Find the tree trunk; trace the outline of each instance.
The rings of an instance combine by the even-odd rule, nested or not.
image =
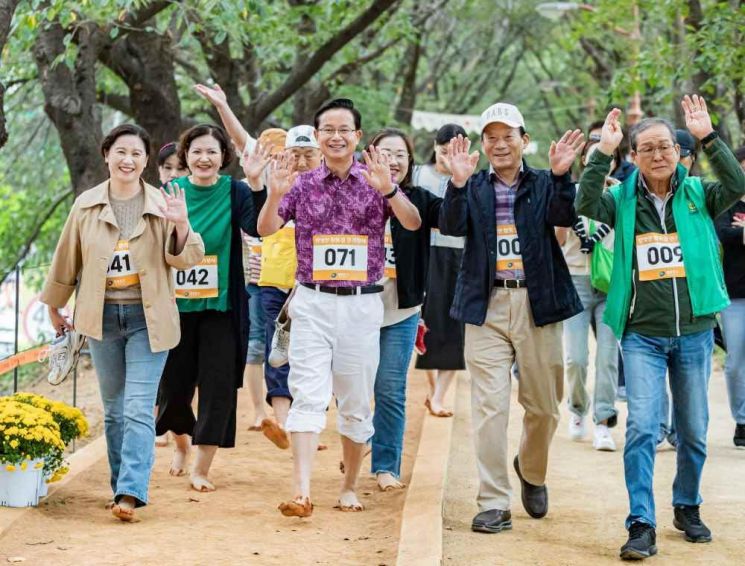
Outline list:
[[[9,29],[14,12],[20,0],[0,0],[0,53],[2,53],[8,38]],[[6,120],[4,110],[4,102],[5,86],[0,81],[0,149],[4,146],[8,139],[8,135],[6,127]]]
[[[418,29],[413,40],[404,55],[404,59],[402,63],[401,70],[404,77],[402,87],[394,117],[397,122],[407,125],[411,123],[413,112],[416,104],[417,92],[417,85],[416,81],[418,68],[421,56],[422,30]]]

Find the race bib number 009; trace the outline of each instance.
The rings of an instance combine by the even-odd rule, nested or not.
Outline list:
[[[392,236],[390,232],[386,232],[384,241],[385,247],[385,263],[384,276],[392,279],[396,278],[396,267],[395,252],[392,241]]]
[[[686,276],[682,252],[677,233],[668,234],[648,233],[636,236],[636,244],[637,262],[640,281],[649,281]]]
[[[362,235],[313,235],[313,281],[368,281],[368,236]]]
[[[217,297],[219,293],[218,274],[218,259],[216,255],[205,256],[199,264],[187,270],[181,270],[175,271],[175,293],[177,298],[186,299],[198,299],[213,298]]]
[[[120,289],[130,287],[139,284],[139,277],[138,273],[128,249],[128,241],[123,240],[119,240],[116,245],[112,258],[108,267],[106,284],[108,288]]]
[[[514,270],[523,270],[523,265],[520,244],[517,232],[515,225],[497,225],[497,271]]]

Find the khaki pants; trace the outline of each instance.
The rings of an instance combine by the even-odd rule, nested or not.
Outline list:
[[[526,289],[493,289],[484,326],[466,325],[465,356],[472,383],[472,417],[480,485],[477,500],[480,511],[492,509],[510,510],[511,490],[508,475],[508,442],[507,435],[511,390],[511,368],[515,360],[519,366],[518,400],[524,409],[523,428],[519,450],[520,469],[525,480],[534,485],[543,485],[545,481],[549,447],[559,420],[559,405],[563,392],[562,323],[557,323],[540,327],[534,325]]]

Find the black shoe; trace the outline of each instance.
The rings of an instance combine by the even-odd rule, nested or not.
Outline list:
[[[509,510],[492,509],[478,513],[473,519],[471,528],[473,532],[492,533],[497,533],[504,530],[508,530],[512,528],[511,513]]]
[[[516,456],[514,460],[514,467],[521,482],[521,498],[523,506],[528,514],[533,518],[537,519],[542,518],[547,514],[548,508],[548,494],[546,485],[536,486],[529,483],[523,478],[520,471],[518,457]]]
[[[734,435],[734,443],[737,448],[745,448],[745,424],[741,424],[737,423]]]
[[[623,560],[642,560],[656,554],[657,553],[656,540],[656,533],[654,527],[648,524],[639,522],[633,522],[629,529],[629,537],[626,543],[621,547],[620,556]]]
[[[674,518],[673,525],[679,530],[684,531],[686,540],[690,542],[697,543],[710,542],[712,538],[711,532],[700,519],[699,506],[678,506],[674,508]]]

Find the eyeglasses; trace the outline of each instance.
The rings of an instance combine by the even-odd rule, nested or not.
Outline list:
[[[637,153],[645,157],[652,157],[658,152],[663,156],[667,156],[673,153],[674,149],[674,146],[670,144],[664,144],[657,147],[646,147],[638,149]]]
[[[319,133],[324,136],[332,136],[337,133],[341,136],[347,136],[356,131],[356,130],[349,128],[345,127],[339,128],[332,128],[326,127],[318,130]]]

